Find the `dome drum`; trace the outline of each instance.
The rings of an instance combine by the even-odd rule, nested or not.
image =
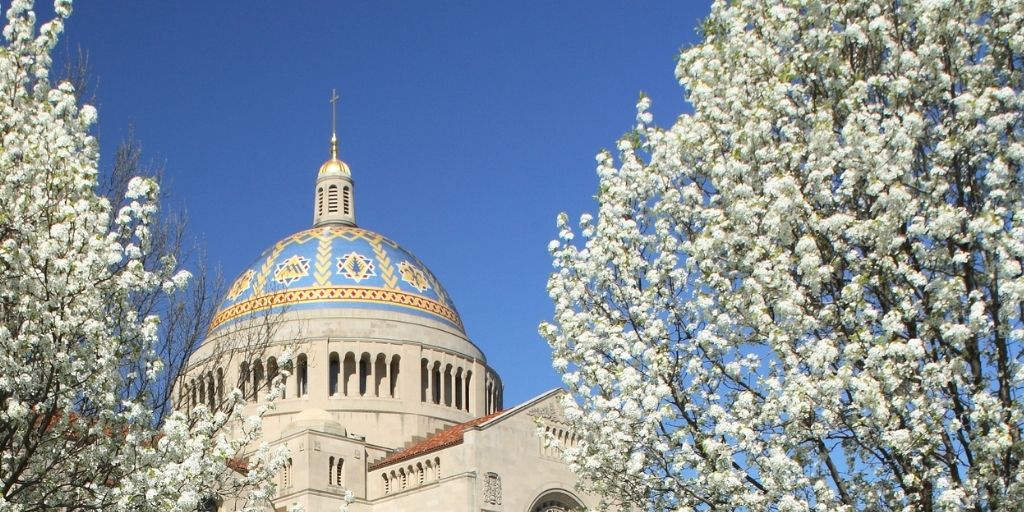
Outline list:
[[[265,394],[282,368],[288,370],[283,393],[267,416],[277,430],[291,431],[300,426],[339,434],[351,424],[361,426],[357,432],[378,443],[402,443],[409,428],[436,429],[500,409],[500,378],[483,360],[463,354],[412,343],[318,339],[289,340],[286,333],[279,340],[256,351],[226,351],[216,343],[204,344],[192,359],[186,380],[176,389],[178,406],[188,411],[202,403],[213,408],[220,407],[232,385],[237,385],[245,400],[254,408],[266,400]],[[293,355],[288,363],[282,362],[285,349]],[[329,418],[342,421],[339,426],[323,420]],[[403,425],[396,432],[394,424]],[[301,417],[295,416],[313,410]]]

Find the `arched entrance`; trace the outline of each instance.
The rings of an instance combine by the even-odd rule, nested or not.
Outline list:
[[[529,512],[570,512],[583,509],[583,505],[578,499],[567,491],[557,489],[553,489],[544,492],[538,497],[530,507]]]

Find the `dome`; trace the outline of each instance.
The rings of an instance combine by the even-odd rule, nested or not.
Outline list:
[[[333,433],[343,436],[347,435],[347,431],[341,423],[334,419],[332,415],[323,409],[313,408],[308,408],[297,414],[288,425],[285,430],[286,434],[292,432],[310,429],[322,432]]]
[[[343,161],[334,157],[324,162],[319,169],[318,175],[333,174],[339,174],[345,176],[351,176],[351,172],[349,166]]]
[[[462,323],[453,303],[436,278],[419,259],[390,239],[375,232],[353,226],[337,224],[324,224],[290,235],[264,251],[253,264],[235,279],[211,322],[211,331],[256,313],[269,310],[286,311],[305,309],[354,308],[407,313],[438,321],[463,333]]]

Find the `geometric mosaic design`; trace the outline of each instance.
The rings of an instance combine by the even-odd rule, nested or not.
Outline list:
[[[250,269],[245,272],[235,280],[228,292],[227,297],[232,300],[236,298],[246,291],[249,287],[252,279],[255,273],[254,271]]]
[[[289,235],[267,249],[232,283],[211,324],[211,329],[256,312],[290,306],[375,308],[378,303],[382,309],[397,311],[404,309],[441,320],[462,331],[462,323],[452,301],[436,278],[411,254],[392,240],[375,232],[352,226],[328,225],[305,230]]]
[[[403,281],[419,291],[422,292],[430,288],[430,285],[425,273],[420,269],[407,261],[402,261],[399,265],[399,270]]]
[[[354,251],[337,258],[338,274],[342,275],[358,283],[370,277],[376,276],[374,264],[371,259]]]
[[[274,281],[278,283],[286,286],[309,274],[309,259],[299,255],[293,255],[276,266],[273,277]]]

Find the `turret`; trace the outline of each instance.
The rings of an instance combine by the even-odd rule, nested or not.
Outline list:
[[[355,226],[354,185],[349,166],[337,157],[336,113],[334,107],[338,98],[334,93],[331,100],[332,106],[332,133],[330,151],[331,157],[321,165],[316,182],[314,197],[314,226],[319,226],[327,224],[339,224]]]

